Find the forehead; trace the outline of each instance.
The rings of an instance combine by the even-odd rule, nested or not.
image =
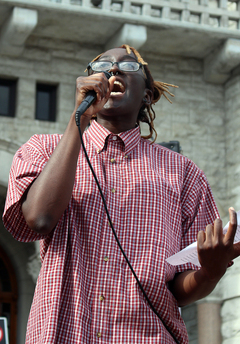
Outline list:
[[[106,58],[120,59],[129,57],[134,59],[135,61],[136,59],[136,57],[134,53],[132,51],[131,54],[128,54],[125,48],[115,48],[110,50],[109,50],[103,53],[99,59]]]

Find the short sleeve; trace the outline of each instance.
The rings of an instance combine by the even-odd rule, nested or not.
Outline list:
[[[197,235],[200,230],[204,230],[208,224],[213,224],[215,219],[220,216],[219,215],[215,201],[209,184],[205,175],[194,163],[189,160],[187,165],[183,187],[181,195],[182,209],[182,227],[181,250],[197,240]],[[189,263],[177,267],[177,272],[180,272],[191,269],[197,270],[196,269],[200,268],[190,263]]]
[[[30,140],[21,147],[19,149],[14,156],[12,165],[10,171],[9,178],[8,189],[3,217],[3,222],[5,227],[17,241],[27,242],[39,240],[46,237],[33,231],[28,227],[22,213],[21,206],[21,201],[24,194],[30,186],[42,171],[47,162],[60,139],[60,135],[34,135]]]

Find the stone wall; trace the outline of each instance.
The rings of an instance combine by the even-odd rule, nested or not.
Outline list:
[[[226,194],[225,149],[224,106],[224,91],[222,86],[211,85],[203,81],[203,66],[201,60],[169,57],[155,57],[145,55],[144,57],[148,62],[154,78],[178,85],[180,89],[171,89],[175,96],[172,106],[164,97],[154,108],[157,116],[156,121],[156,127],[158,134],[157,142],[173,140],[179,140],[184,154],[194,161],[206,174],[214,192],[219,208],[225,216],[225,206],[224,199]],[[0,77],[9,76],[18,78],[17,105],[17,112],[15,118],[0,117],[0,139],[13,141],[18,144],[25,142],[30,136],[36,133],[46,133],[63,132],[74,107],[75,80],[78,75],[82,74],[88,61],[101,51],[91,49],[88,53],[84,50],[82,60],[80,52],[81,48],[67,43],[64,50],[64,42],[57,42],[49,48],[49,42],[43,40],[31,39],[22,57],[16,58],[0,56]],[[58,84],[58,108],[57,119],[55,123],[34,120],[36,81]],[[145,127],[143,133],[147,132]]]
[[[236,209],[240,209],[240,187],[239,183],[240,177],[240,162],[238,158],[238,154],[240,147],[239,133],[240,129],[240,96],[239,98],[240,90],[240,76],[233,76],[230,81],[226,84],[225,91],[226,122],[226,159],[227,169],[228,191],[228,196],[230,204],[234,204],[236,207]]]
[[[22,243],[18,242],[6,231],[4,227],[1,218],[0,220],[0,245],[4,250],[8,256],[13,266],[16,277],[17,283],[18,292],[17,313],[17,340],[16,344],[24,344],[25,342],[26,326],[35,287],[35,283],[32,276],[27,269],[29,262],[29,258],[34,254],[35,250],[35,243]],[[2,214],[5,201],[0,194],[0,213]]]
[[[233,205],[237,211],[240,209],[240,188],[239,184],[240,176],[240,162],[238,158],[240,147],[239,137],[240,127],[240,99],[239,95],[240,91],[240,76],[234,76],[225,84],[225,99],[226,121],[226,155],[227,177],[227,198],[228,206]],[[235,344],[240,342],[240,334],[239,330],[240,326],[240,314],[239,310],[240,298],[240,259],[238,258],[235,262],[234,266],[228,271],[222,280],[221,285],[223,305],[221,310],[222,322],[222,330],[223,344]]]
[[[154,107],[156,114],[156,127],[158,134],[157,142],[173,140],[179,140],[184,154],[195,162],[206,174],[211,186],[222,217],[227,221],[227,209],[231,204],[240,210],[240,199],[238,195],[238,178],[240,169],[237,159],[236,153],[239,147],[237,136],[238,129],[240,125],[238,105],[240,101],[237,96],[240,86],[240,78],[236,76],[224,86],[207,83],[203,78],[203,61],[198,59],[163,56],[154,56],[150,53],[142,56],[148,63],[154,79],[178,85],[179,89],[171,89],[175,96],[171,105],[164,97]],[[28,140],[30,136],[36,133],[63,133],[74,107],[75,80],[78,75],[82,75],[88,62],[102,51],[101,50],[84,48],[77,44],[59,40],[43,39],[32,36],[28,41],[23,54],[19,58],[0,55],[0,77],[14,77],[18,78],[17,99],[17,109],[15,118],[0,117],[0,135],[2,142],[13,142],[16,147]],[[35,104],[36,82],[53,83],[58,85],[57,121],[53,123],[34,120]],[[197,340],[196,304],[183,309],[183,314],[188,330],[191,344],[195,344]],[[228,340],[234,333],[234,328],[231,335],[225,330],[228,325],[229,310],[232,306],[232,300],[226,297],[222,311],[224,344],[231,344]],[[223,279],[223,285],[229,286],[229,278]],[[143,126],[142,133],[147,133],[147,129]],[[236,146],[236,151],[232,148]]]
[[[222,344],[236,344],[240,342],[240,289],[240,262],[239,257],[238,259],[225,275],[221,283],[222,297],[222,303],[221,314],[222,324],[221,328],[222,338]]]
[[[156,125],[158,136],[157,142],[173,140],[179,140],[184,154],[196,163],[206,174],[213,191],[221,216],[226,217],[226,195],[227,191],[226,176],[225,147],[225,121],[224,98],[224,87],[220,85],[209,84],[203,80],[203,65],[201,60],[193,59],[185,59],[169,57],[159,57],[155,60],[149,56],[148,63],[153,75],[155,79],[174,84],[180,87],[172,90],[176,97],[172,99],[173,104],[171,104],[163,98],[154,106],[157,116],[156,121]]]

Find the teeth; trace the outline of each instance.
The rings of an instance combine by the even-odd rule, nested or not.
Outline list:
[[[111,96],[112,95],[122,94],[122,92],[111,92]]]
[[[114,84],[118,85],[121,89],[124,93],[124,88],[123,84],[119,81],[114,81]],[[120,92],[115,92],[118,93]]]

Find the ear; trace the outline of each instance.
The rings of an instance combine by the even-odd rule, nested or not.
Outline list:
[[[147,88],[144,90],[143,103],[144,105],[149,106],[152,104],[153,95],[152,91]]]

